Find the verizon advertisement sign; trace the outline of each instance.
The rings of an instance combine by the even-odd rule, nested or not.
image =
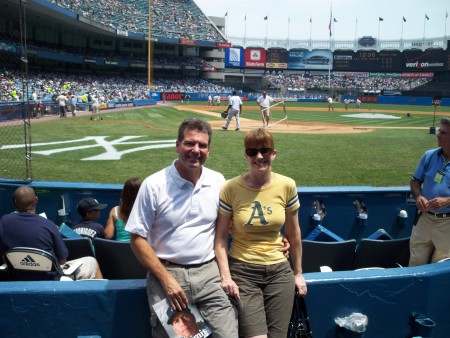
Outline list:
[[[446,55],[445,56],[446,51],[437,49],[431,49],[423,51],[404,51],[403,54],[405,59],[404,68],[405,71],[425,71],[440,70],[444,70],[444,66]]]
[[[266,64],[266,52],[264,49],[260,48],[247,48],[246,50],[245,48],[244,63],[244,67],[249,68],[265,68]]]

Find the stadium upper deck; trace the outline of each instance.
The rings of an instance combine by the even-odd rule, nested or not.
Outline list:
[[[177,39],[181,38],[190,40],[225,41],[225,39],[217,29],[194,2],[190,0],[172,0],[168,1],[160,0],[152,0],[152,22],[151,35]],[[130,31],[143,33],[148,37],[148,0],[125,1],[121,0],[80,0],[74,1],[62,0],[49,0],[49,2],[68,9],[73,12],[84,16],[90,19],[123,32]]]
[[[352,52],[344,42],[330,41],[315,42],[310,40],[306,46],[303,42],[267,40],[267,47],[249,47],[244,49],[245,45],[261,45],[262,41],[251,39],[241,41],[237,38],[232,48],[223,48],[217,45],[217,41],[225,41],[219,30],[201,11],[192,0],[152,1],[152,34],[161,34],[172,42],[155,41],[152,61],[153,77],[170,77],[170,82],[179,83],[178,78],[203,78],[209,81],[248,84],[255,88],[262,88],[266,72],[284,72],[286,87],[323,90],[327,88],[365,91],[370,90],[379,91],[388,89],[409,90],[429,81],[437,72],[448,73],[450,67],[446,39],[418,39],[415,43],[404,40],[402,45],[417,48],[413,50],[390,51],[388,56],[373,51],[378,46],[394,48],[398,45],[372,39],[369,44],[365,39],[363,48],[359,39],[351,45],[364,55]],[[28,65],[31,70],[64,72],[68,74],[77,71],[98,76],[108,74],[112,76],[124,74],[140,79],[142,89],[133,89],[133,94],[145,92],[147,64],[147,48],[144,33],[139,36],[132,35],[133,31],[147,29],[148,0],[125,1],[87,0],[70,1],[64,0],[38,0],[26,3]],[[7,11],[2,15],[6,22],[0,30],[0,47],[5,68],[13,69],[11,54],[19,57],[22,50],[19,30],[14,28],[20,24]],[[264,58],[257,66],[247,65],[248,55],[254,49]],[[405,65],[406,60],[413,57],[427,63],[428,67]],[[231,50],[241,53],[240,64],[230,66]],[[17,6],[18,0],[0,0],[0,4],[13,4],[10,8]],[[369,59],[365,53],[370,47],[373,54]],[[268,48],[268,46],[284,45],[282,49]],[[421,52],[422,47],[440,47]],[[20,80],[14,79],[15,86],[20,89]],[[268,81],[276,85],[277,80],[269,77]],[[322,76],[332,70],[331,78]],[[306,73],[311,73],[312,77],[305,77]],[[212,45],[202,44],[209,41]],[[92,21],[83,21],[82,17]],[[295,49],[302,45],[304,49]],[[311,52],[304,51],[312,47]],[[393,79],[394,75],[402,78]]]
[[[244,47],[257,46],[267,48],[283,48],[290,49],[299,48],[311,50],[315,49],[342,50],[396,50],[440,48],[447,49],[447,37],[442,37],[389,40],[380,40],[370,37],[361,37],[356,39],[340,41],[332,39],[328,40],[310,40],[269,39],[246,37],[225,37],[222,33],[192,0],[152,0],[152,19],[151,35],[155,37],[222,42],[229,41],[234,45]],[[117,29],[118,33],[136,32],[143,33],[148,37],[148,0],[137,0],[133,2],[121,0],[79,0],[75,1],[61,0],[47,0],[50,2],[111,28]]]

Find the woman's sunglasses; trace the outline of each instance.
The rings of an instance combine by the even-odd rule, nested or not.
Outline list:
[[[259,151],[260,154],[261,153],[262,156],[269,154],[273,152],[273,148],[249,148],[244,150],[247,156],[253,157],[257,155]]]

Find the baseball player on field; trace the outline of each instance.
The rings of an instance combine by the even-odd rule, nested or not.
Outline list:
[[[236,131],[240,131],[240,125],[239,116],[242,110],[242,102],[241,98],[237,95],[236,91],[232,91],[232,95],[229,99],[229,105],[226,111],[228,115],[226,123],[222,128],[222,129],[227,130],[230,123],[234,115],[236,122]]]

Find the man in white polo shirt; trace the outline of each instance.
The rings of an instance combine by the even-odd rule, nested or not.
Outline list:
[[[226,111],[228,113],[228,117],[226,123],[222,128],[222,129],[227,130],[230,123],[233,117],[235,117],[236,123],[236,131],[240,131],[240,126],[239,115],[241,114],[242,108],[242,101],[240,97],[238,96],[236,91],[232,91],[232,96],[229,97],[229,105]]]
[[[263,123],[263,128],[269,128],[270,116],[270,103],[274,101],[275,100],[271,97],[264,91],[260,97],[256,101],[259,106],[261,110],[262,119]]]
[[[149,271],[147,275],[147,291],[151,314],[152,337],[168,337],[152,306],[166,297],[171,307],[180,311],[186,308],[189,302],[195,303],[213,332],[212,337],[231,338],[238,338],[237,313],[221,286],[221,281],[214,253],[215,222],[217,217],[220,190],[225,181],[224,176],[203,166],[209,154],[212,132],[210,124],[198,119],[187,119],[180,125],[176,145],[178,157],[170,166],[146,178],[142,184],[126,225],[126,230],[131,233],[131,245],[136,256]]]

